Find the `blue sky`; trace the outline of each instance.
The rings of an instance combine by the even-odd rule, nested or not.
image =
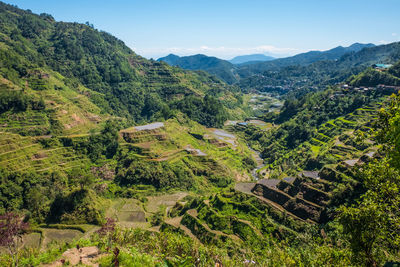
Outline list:
[[[272,54],[278,56],[286,56],[310,50],[326,50],[340,45],[347,46],[355,42],[382,44],[400,40],[400,0],[255,0],[102,0],[4,0],[23,9],[29,9],[36,13],[50,13],[57,20],[83,23],[87,21],[94,24],[95,28],[109,32],[121,39],[137,53],[146,57],[156,58],[172,53],[183,55],[201,53],[227,59],[237,55],[257,53]]]

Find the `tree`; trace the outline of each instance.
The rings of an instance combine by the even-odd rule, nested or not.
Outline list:
[[[378,262],[383,250],[397,252],[400,248],[400,151],[400,110],[399,106],[400,102],[400,97],[396,95],[387,109],[380,112],[380,118],[377,124],[379,130],[377,132],[378,139],[383,146],[382,151],[386,154],[383,158],[372,162],[363,168],[360,176],[365,192],[360,199],[357,205],[341,208],[340,222],[342,223],[345,234],[347,234],[354,254],[359,261],[363,261],[366,266],[377,266]]]
[[[90,173],[85,173],[84,175],[80,177],[79,181],[80,189],[83,190],[86,188],[87,188],[95,182],[95,180],[94,176]]]
[[[106,217],[106,221],[98,231],[97,229],[97,234],[98,232],[99,236],[104,237],[107,239],[107,246],[106,248],[108,252],[110,248],[111,248],[116,225],[116,220],[108,217],[107,219]]]
[[[18,215],[12,212],[8,212],[0,216],[0,246],[6,247],[12,258],[14,264],[18,267],[18,252],[23,233],[29,228],[29,224],[23,221],[23,219]]]
[[[112,158],[116,153],[118,149],[119,145],[118,141],[119,135],[120,126],[118,125],[116,121],[107,120],[106,125],[105,125],[103,130],[101,132],[102,143],[105,148],[104,154],[105,154],[107,158]]]
[[[380,117],[378,123],[379,130],[378,135],[378,139],[384,146],[384,148],[388,155],[390,159],[390,164],[394,167],[400,170],[400,96],[397,96],[392,99],[390,106],[386,109],[382,110],[379,115]]]
[[[379,246],[378,241],[384,239],[384,229],[382,223],[384,220],[384,215],[377,205],[371,201],[368,201],[361,203],[359,207],[342,208],[342,212],[340,220],[343,226],[345,234],[349,235],[349,240],[357,261],[364,261],[366,266],[377,266],[376,255],[377,254],[376,250]]]
[[[341,207],[340,221],[351,245],[356,261],[362,262],[367,266],[377,266],[380,258],[384,250],[389,251],[395,251],[400,249],[400,212],[398,207],[400,206],[400,172],[391,166],[388,159],[385,158],[378,161],[370,163],[363,171],[361,176],[364,187],[367,191],[358,202],[358,204],[351,207]]]
[[[44,205],[48,200],[47,196],[43,194],[43,190],[38,186],[35,186],[30,189],[26,195],[26,202],[27,206],[32,213],[33,217],[40,221],[44,219],[42,215],[43,209],[45,209],[46,205]]]

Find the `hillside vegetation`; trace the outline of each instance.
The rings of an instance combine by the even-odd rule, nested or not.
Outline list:
[[[236,71],[236,67],[231,62],[214,57],[210,57],[205,55],[199,54],[197,55],[180,57],[172,54],[158,59],[157,61],[165,62],[172,66],[178,66],[181,68],[189,70],[202,70],[216,76],[221,79],[227,83],[232,84],[238,81],[238,77]]]
[[[228,114],[224,109],[213,107],[220,102],[230,109],[240,105],[240,96],[236,93],[238,89],[226,85],[217,79],[203,72],[186,72],[162,63],[147,60],[137,55],[119,40],[107,33],[96,30],[89,25],[73,23],[56,22],[51,16],[46,14],[37,15],[1,3],[0,17],[1,21],[0,35],[1,47],[1,76],[9,82],[14,84],[15,88],[39,91],[48,89],[59,91],[65,88],[72,88],[75,92],[88,97],[102,112],[122,117],[134,122],[141,122],[161,118],[168,119],[174,111],[187,106],[196,107],[204,115],[209,114],[213,117],[219,117],[219,121],[212,121],[200,118],[195,118],[213,126],[221,125]],[[203,101],[205,95],[210,96]]]
[[[302,65],[262,74],[256,82],[266,87],[273,78],[277,85],[284,79],[304,80],[304,92],[282,95],[286,92],[242,94],[249,88],[229,85],[204,71],[188,71],[138,56],[118,39],[87,24],[57,22],[48,14],[38,15],[0,2],[0,246],[0,266],[83,265],[122,266],[381,266],[386,263],[400,261],[400,191],[399,96],[394,94],[397,88],[373,86],[382,83],[394,85],[399,77],[399,62],[383,73],[366,67],[377,61],[399,61],[399,43],[374,47],[354,46],[321,53],[301,54]],[[326,82],[342,82],[354,73],[349,86],[325,86]],[[303,77],[309,77],[321,90],[310,87]],[[321,56],[328,60],[313,62]]]
[[[344,52],[332,58],[328,57],[304,64],[295,61],[291,64],[286,66],[269,68],[266,64],[271,64],[275,61],[260,63],[256,65],[261,67],[255,70],[250,70],[241,75],[240,86],[243,90],[249,90],[256,89],[260,91],[277,91],[284,93],[301,90],[308,92],[311,89],[322,89],[328,85],[333,85],[344,81],[352,75],[356,75],[376,63],[394,63],[400,60],[400,43],[396,42],[391,44],[367,47],[360,46],[357,50]],[[329,50],[321,54],[327,53],[333,50]],[[265,64],[265,68],[263,68],[261,64]]]
[[[382,71],[370,68],[358,74],[353,76],[348,79],[349,85],[354,86],[360,86],[373,87],[379,85],[400,86],[400,62],[398,62],[387,70]]]
[[[248,172],[254,161],[243,164],[243,159],[249,158],[250,154],[246,147],[231,146],[213,136],[198,142],[194,136],[201,136],[208,131],[205,127],[221,126],[229,118],[244,116],[242,97],[238,90],[203,72],[189,72],[157,62],[147,60],[137,55],[112,35],[96,30],[92,26],[75,23],[56,22],[49,14],[37,15],[0,2],[0,164],[1,178],[0,209],[2,213],[8,210],[26,210],[32,212],[32,222],[86,222],[98,224],[104,219],[104,210],[100,206],[107,205],[104,198],[138,195],[130,186],[144,184],[149,186],[144,192],[166,191],[170,189],[203,190],[209,187],[227,186],[236,179],[248,179]],[[124,134],[137,131],[132,128],[119,132],[129,126],[156,120],[166,121],[167,134],[163,128],[158,135],[146,130],[138,132],[139,140],[131,139]],[[91,187],[112,179],[110,187],[106,182],[100,189]],[[204,157],[193,155],[203,145]],[[44,194],[45,199],[39,199]]]

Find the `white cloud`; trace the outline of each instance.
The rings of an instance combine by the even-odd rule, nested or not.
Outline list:
[[[264,54],[268,54],[276,56],[281,57],[293,55],[305,51],[293,48],[283,48],[277,47],[270,45],[262,45],[254,47],[224,47],[226,46],[212,47],[203,45],[199,47],[186,48],[182,47],[158,48],[136,48],[134,51],[140,55],[147,57],[159,57],[164,56],[171,53],[180,55],[181,56],[197,54],[207,54],[205,55],[220,57],[218,58],[230,59],[235,56],[260,53]]]
[[[394,36],[397,36],[397,33],[393,33],[390,35]]]

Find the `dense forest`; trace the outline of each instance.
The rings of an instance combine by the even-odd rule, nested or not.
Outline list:
[[[0,266],[81,265],[126,266],[381,266],[400,261],[399,173],[400,169],[400,98],[396,91],[400,77],[400,45],[396,43],[380,46],[356,44],[346,48],[340,47],[323,52],[310,52],[286,59],[234,67],[226,73],[232,79],[239,78],[239,67],[245,71],[239,83],[231,86],[215,76],[225,73],[186,70],[138,56],[120,40],[108,33],[96,29],[90,24],[58,22],[49,14],[38,15],[0,2],[0,247]],[[370,67],[378,61],[394,63],[389,69],[377,70]],[[200,63],[208,64],[207,58],[201,57]],[[231,65],[215,61],[226,69]],[[268,107],[260,110],[260,103]]]
[[[398,62],[395,64],[386,71],[381,71],[370,68],[356,75],[351,76],[348,81],[351,86],[363,86],[372,87],[380,85],[399,86],[400,84],[400,62]]]
[[[195,104],[200,113],[196,115],[196,120],[206,121],[214,126],[221,125],[220,119],[210,121],[207,117],[225,117],[224,109],[218,108],[210,108],[210,103],[215,103],[216,107],[226,104],[229,108],[240,106],[238,99],[238,89],[227,85],[214,77],[204,72],[186,72],[163,63],[147,60],[137,55],[120,40],[105,32],[99,31],[88,25],[73,23],[56,22],[49,14],[36,15],[5,4],[1,4],[1,41],[4,46],[0,53],[2,75],[7,79],[22,87],[27,83],[35,90],[42,90],[52,86],[48,80],[48,70],[53,70],[64,76],[63,80],[64,86],[78,88],[83,85],[88,91],[83,92],[106,113],[124,117],[134,122],[141,122],[158,119],[167,119],[172,116],[174,108],[189,107]],[[207,94],[209,99],[215,98],[215,101],[206,103],[200,99]],[[185,95],[199,98],[195,101],[186,99]],[[220,96],[224,96],[224,100],[220,100]],[[54,88],[62,90],[60,86]],[[218,112],[215,114],[206,112]]]

